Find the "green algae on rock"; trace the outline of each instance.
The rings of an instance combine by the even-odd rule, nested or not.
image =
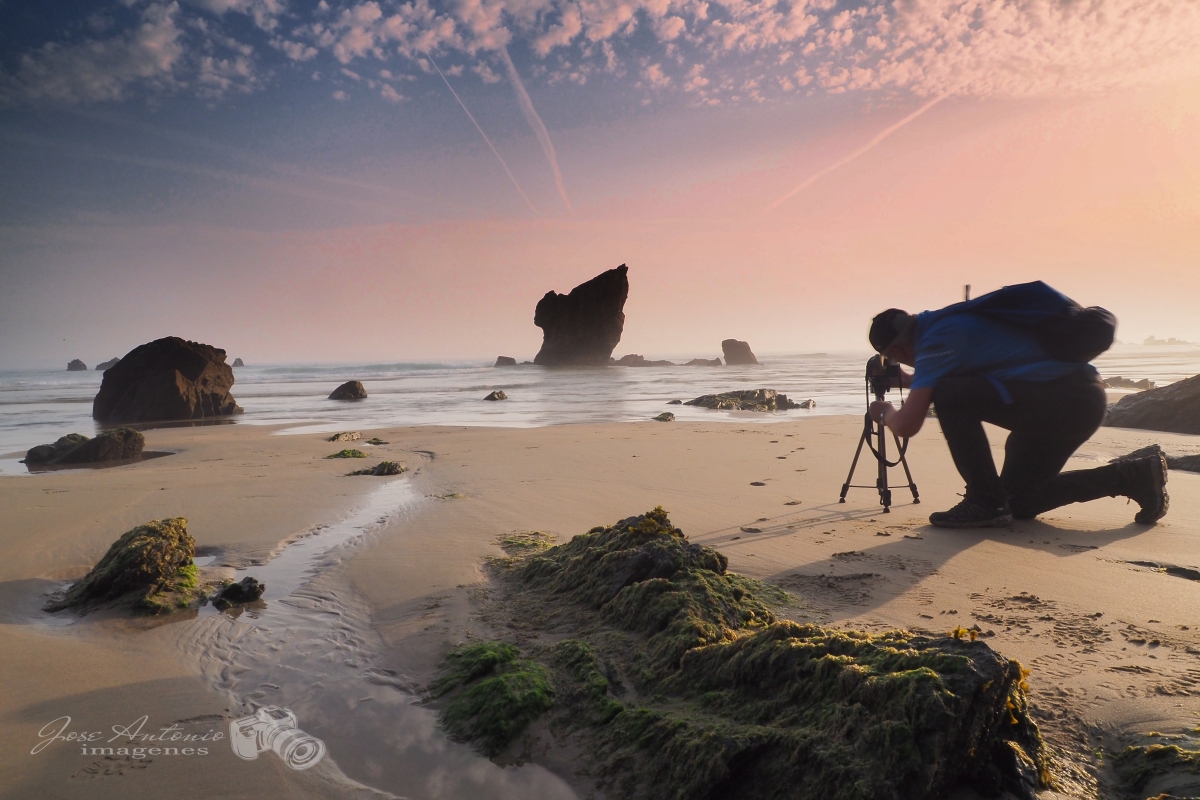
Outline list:
[[[857,800],[913,800],[942,797],[963,783],[991,795],[1006,790],[1028,800],[1050,780],[1040,736],[1027,712],[1023,669],[982,643],[896,631],[869,634],[776,620],[773,608],[787,597],[780,589],[726,571],[727,561],[721,553],[689,541],[660,509],[591,531],[557,547],[506,548],[512,557],[489,562],[507,594],[502,605],[524,652],[511,643],[483,643],[479,652],[501,653],[527,675],[536,663],[548,670],[553,699],[545,718],[554,736],[578,739],[590,768],[617,797],[846,799]],[[518,745],[536,702],[522,710],[524,724],[490,737],[484,749],[491,754]],[[459,668],[455,685],[465,696],[482,680]],[[475,740],[480,738],[451,723],[449,708],[442,713],[448,728]],[[552,646],[529,632],[551,633]]]
[[[85,577],[71,586],[63,596],[48,603],[46,609],[53,612],[73,607],[84,611],[105,604],[128,603],[135,611],[158,613],[188,607],[203,597],[204,593],[199,581],[198,570],[194,564],[195,542],[186,529],[187,521],[180,517],[148,522],[123,534]]]
[[[372,476],[388,476],[397,475],[407,471],[407,467],[396,462],[392,461],[384,461],[371,468],[352,471],[349,476],[369,475]]]
[[[1147,790],[1157,792],[1166,797],[1183,796],[1192,796],[1200,794],[1200,751],[1185,750],[1176,745],[1153,744],[1148,746],[1129,746],[1114,758],[1113,762],[1115,770],[1129,796],[1141,800],[1147,796]]]
[[[357,449],[345,449],[325,457],[328,459],[351,458],[364,458],[368,457],[365,453]]]
[[[800,405],[790,400],[787,396],[772,389],[758,389],[735,391],[711,395],[705,395],[683,403],[683,405],[696,406],[717,410],[736,410],[760,412],[769,412],[799,408]]]

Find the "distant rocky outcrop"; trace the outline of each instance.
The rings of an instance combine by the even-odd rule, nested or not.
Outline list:
[[[119,362],[119,358],[114,357],[114,358],[96,365],[95,370],[98,371],[104,371],[114,366]]]
[[[53,465],[97,463],[138,458],[142,455],[144,447],[144,437],[139,431],[123,427],[103,432],[93,439],[81,434],[70,434],[61,438],[52,444],[40,445],[29,450],[25,459],[26,465]]]
[[[1167,345],[1174,346],[1197,346],[1197,343],[1178,339],[1173,337],[1166,339],[1158,339],[1151,335],[1144,341],[1144,345],[1149,346],[1163,346]]]
[[[241,357],[237,357],[239,358],[235,358],[234,362],[232,363],[232,367],[244,367],[245,365]]]
[[[608,364],[613,350],[620,340],[625,317],[623,311],[629,288],[626,265],[621,265],[577,286],[567,296],[549,290],[539,301],[535,310],[534,324],[544,330],[543,344],[533,363],[545,366],[602,366]]]
[[[1111,408],[1105,421],[1105,425],[1114,427],[1135,428],[1189,434],[1200,434],[1200,374],[1160,388],[1151,389],[1126,396]]]
[[[101,387],[93,402],[93,417],[100,421],[123,422],[202,419],[232,415],[243,412],[230,393],[234,380],[232,369],[225,362],[225,351],[208,345],[184,340],[177,337],[166,337],[137,347],[120,359],[118,363],[104,372]]]
[[[1109,463],[1117,463],[1136,460],[1157,455],[1161,455],[1166,459],[1169,469],[1196,472],[1200,472],[1200,455],[1173,456],[1165,453],[1159,444],[1153,444],[1117,458],[1111,459]]]
[[[496,401],[507,400],[508,398],[506,394],[503,390],[497,390],[492,392],[483,399],[487,401]]]
[[[757,389],[702,396],[683,403],[684,405],[695,406],[718,410],[735,410],[763,412],[800,408],[801,406],[789,400],[786,395],[771,389]]]
[[[1107,388],[1145,390],[1157,388],[1155,382],[1146,379],[1142,379],[1137,381],[1119,376],[1104,379],[1104,384]]]
[[[611,362],[614,366],[647,367],[652,367],[675,366],[673,362],[666,360],[646,360],[643,355],[635,354],[630,354]]]
[[[755,356],[747,342],[734,339],[725,339],[721,344],[726,364],[730,366],[739,365],[756,365],[760,363]]]
[[[67,364],[67,371],[87,371],[88,369],[87,365],[82,360],[74,359]]]
[[[328,399],[335,400],[355,400],[364,399],[368,396],[364,386],[360,381],[354,380],[345,383],[336,388],[329,396]]]
[[[722,362],[720,358],[707,359],[697,358],[687,362],[684,366],[713,366],[717,367],[722,366]]]
[[[508,367],[517,365],[515,358],[504,356],[498,356],[494,365],[494,367]]]
[[[265,592],[265,584],[250,576],[246,576],[239,582],[231,583],[215,594],[212,600],[213,606],[219,610],[224,610],[236,605],[242,605],[259,600]]]

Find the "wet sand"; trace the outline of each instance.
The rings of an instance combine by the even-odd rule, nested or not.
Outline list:
[[[963,532],[932,530],[924,518],[957,502],[961,485],[933,419],[908,450],[923,503],[913,506],[905,489],[896,488],[893,513],[882,514],[872,489],[852,489],[846,505],[836,503],[862,423],[858,418],[804,418],[771,425],[664,423],[562,426],[534,429],[422,428],[364,431],[388,441],[363,462],[322,459],[340,448],[317,435],[275,436],[270,429],[244,425],[148,431],[147,449],[179,451],[176,455],[112,469],[0,478],[0,649],[1,792],[6,797],[151,797],[185,786],[194,796],[368,796],[348,779],[410,797],[570,797],[568,784],[587,789],[571,772],[572,754],[550,752],[541,759],[568,781],[527,766],[501,769],[440,738],[428,709],[411,705],[445,650],[473,635],[493,636],[471,599],[483,588],[482,559],[501,554],[495,539],[516,530],[542,530],[564,538],[662,504],[689,537],[726,553],[732,570],[781,584],[798,598],[787,617],[869,629],[898,627],[939,632],[979,624],[991,646],[1031,668],[1031,698],[1044,735],[1059,753],[1062,796],[1087,796],[1095,782],[1087,754],[1100,745],[1122,746],[1151,731],[1170,733],[1193,729],[1200,709],[1200,625],[1195,619],[1200,583],[1160,567],[1200,567],[1200,475],[1171,473],[1172,513],[1153,529],[1131,524],[1136,506],[1112,498],[1060,510],[1005,531]],[[120,533],[147,519],[185,515],[210,573],[230,575],[310,533],[315,578],[277,561],[264,607],[241,618],[210,613],[157,625],[98,614],[69,625],[54,624],[38,611],[46,593],[85,572]],[[45,723],[68,714],[81,729],[106,731],[148,715],[147,730],[180,721],[189,731],[224,730],[253,703],[296,704],[301,726],[326,740],[331,755],[312,771],[289,770],[271,753],[243,762],[220,740],[207,757],[111,761],[83,756],[72,743],[55,742],[31,756]],[[1068,468],[1085,468],[1154,441],[1179,452],[1200,452],[1197,437],[1102,429]],[[344,478],[345,472],[386,458],[406,462],[412,470],[399,478]],[[272,591],[287,573],[303,588],[287,600]],[[392,480],[407,484],[408,498],[378,495]],[[854,482],[874,479],[866,462]]]

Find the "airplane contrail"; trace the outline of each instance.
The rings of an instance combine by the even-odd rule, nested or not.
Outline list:
[[[853,161],[877,145],[889,136],[927,111],[947,96],[941,95],[921,107],[898,122],[885,129],[860,148],[811,176],[764,209],[765,213],[773,210],[829,173]]]
[[[555,151],[547,129],[537,113],[506,48],[502,46],[499,51],[523,112],[538,140],[547,158],[554,175],[558,192],[568,211],[573,211],[571,203],[566,191],[556,157]]]
[[[524,191],[515,177],[486,134],[448,81],[446,77],[430,56],[429,61],[436,69],[446,85],[498,160],[515,187],[535,214],[539,214],[538,210]]]

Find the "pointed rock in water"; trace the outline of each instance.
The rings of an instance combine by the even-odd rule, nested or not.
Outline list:
[[[498,356],[494,365],[494,367],[503,367],[516,366],[517,362],[514,358],[506,356]]]
[[[61,438],[52,444],[40,445],[28,451],[25,460],[26,465],[86,464],[140,458],[144,448],[144,437],[139,431],[123,427],[104,432],[91,439],[81,434],[70,434]]]
[[[328,399],[335,400],[355,400],[364,399],[368,396],[364,386],[360,381],[354,380],[345,383],[338,387],[330,394]]]
[[[101,421],[126,422],[200,419],[227,416],[243,412],[230,393],[234,380],[232,369],[225,362],[225,351],[208,345],[184,340],[177,337],[166,337],[137,347],[120,359],[118,363],[104,372],[101,387],[93,402],[93,418]]]
[[[534,324],[544,330],[543,344],[533,363],[545,366],[602,366],[607,364],[614,348],[620,341],[625,317],[623,311],[629,288],[626,265],[621,265],[577,286],[567,295],[547,291],[535,308]]]
[[[734,339],[727,339],[722,341],[722,348],[726,364],[731,366],[736,365],[756,365],[760,363],[752,352],[748,343]]]
[[[247,575],[239,582],[231,583],[215,595],[212,602],[215,608],[222,611],[235,605],[241,605],[259,600],[265,592],[265,584]]]
[[[663,412],[653,418],[655,421],[666,422],[675,421],[675,415],[670,412]]]
[[[1104,422],[1106,426],[1143,429],[1190,434],[1200,434],[1200,374],[1164,387],[1145,390],[1122,398],[1109,412]]]
[[[487,401],[499,401],[508,399],[506,393],[502,390],[497,390],[492,392],[483,399]]]
[[[786,395],[771,389],[756,389],[731,392],[713,395],[705,395],[686,402],[683,405],[696,406],[718,410],[737,410],[763,412],[792,409],[802,407],[791,401]]]
[[[73,359],[68,363],[67,370],[70,371],[85,371],[88,369],[85,363],[78,359]]]
[[[244,367],[245,365],[242,359],[239,357],[232,362],[232,367]]]
[[[102,362],[95,367],[95,371],[104,371],[114,366],[119,362],[119,358],[115,357],[107,361]]]
[[[697,358],[689,361],[683,366],[722,366],[722,362],[720,358],[709,359]]]
[[[195,541],[186,530],[187,520],[182,517],[148,522],[123,534],[84,578],[77,582],[61,597],[47,604],[48,611],[76,608],[85,609],[116,601],[130,601],[138,610],[149,611],[167,610],[178,604],[164,603],[162,598],[173,595],[176,601],[188,599],[188,592],[196,589],[196,569],[192,563],[195,552]]]

